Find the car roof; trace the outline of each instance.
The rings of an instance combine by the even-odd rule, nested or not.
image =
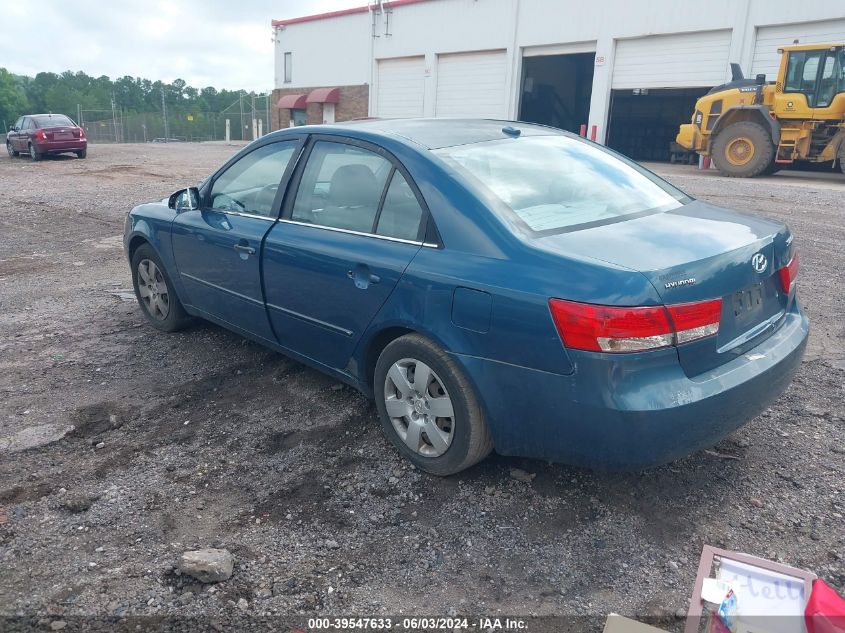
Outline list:
[[[514,131],[505,132],[506,127],[518,129],[521,136],[559,135],[567,134],[559,129],[529,123],[503,120],[474,119],[420,118],[418,119],[371,119],[346,122],[334,125],[322,126],[308,126],[307,131],[317,133],[323,130],[327,132],[340,129],[347,131],[359,130],[363,132],[381,134],[407,140],[429,149],[434,149],[514,137]]]

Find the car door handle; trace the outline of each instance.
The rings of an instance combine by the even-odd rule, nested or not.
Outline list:
[[[232,247],[237,251],[248,255],[252,255],[256,252],[254,248],[244,244],[236,244]]]
[[[380,276],[370,273],[368,268],[364,265],[360,265],[353,269],[347,270],[347,277],[354,282],[356,287],[360,289],[365,289],[372,284],[376,284],[380,282]]]

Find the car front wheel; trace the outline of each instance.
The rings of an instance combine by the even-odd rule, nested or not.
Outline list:
[[[133,255],[131,265],[134,291],[139,304],[146,318],[153,326],[162,331],[171,332],[177,331],[183,328],[190,322],[190,318],[184,309],[159,258],[153,249],[147,244],[140,245]]]
[[[436,344],[416,333],[395,339],[382,352],[376,364],[374,383],[376,403],[384,431],[399,451],[421,470],[432,474],[444,476],[460,472],[485,458],[493,449],[492,440],[479,403],[472,387],[457,364]]]
[[[7,151],[10,157],[15,157],[19,155],[18,151],[13,149],[10,142],[7,141],[6,146]]]

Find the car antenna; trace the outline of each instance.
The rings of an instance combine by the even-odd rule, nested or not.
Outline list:
[[[519,137],[521,134],[521,130],[515,127],[511,126],[503,127],[501,131],[505,134],[512,137]]]

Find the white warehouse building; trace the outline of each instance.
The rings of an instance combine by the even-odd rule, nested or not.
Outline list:
[[[275,48],[274,127],[367,117],[481,117],[533,121],[587,134],[639,160],[666,160],[679,124],[690,119],[696,98],[730,79],[730,62],[738,62],[747,76],[765,73],[770,81],[778,74],[778,47],[792,43],[845,42],[845,4],[840,0],[714,0],[698,5],[678,0],[606,0],[597,4],[564,0],[392,0],[325,14],[273,21]]]

